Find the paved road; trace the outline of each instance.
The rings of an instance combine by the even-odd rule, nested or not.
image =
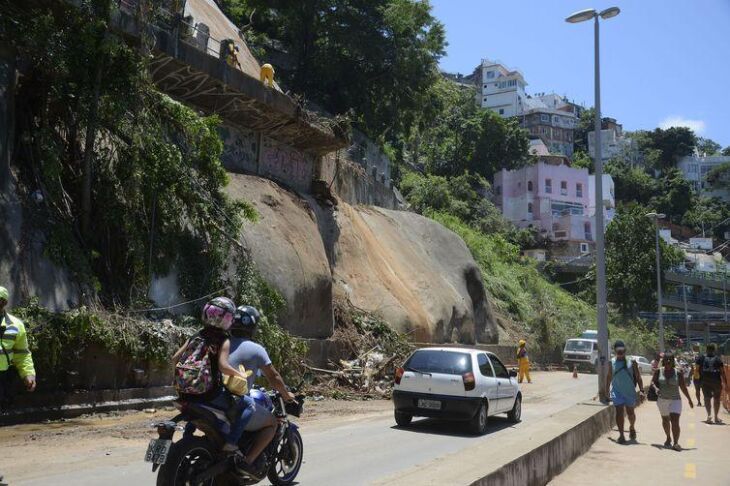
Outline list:
[[[637,409],[637,442],[620,445],[615,441],[618,436],[616,429],[598,439],[591,449],[551,482],[550,486],[581,486],[587,483],[587,478],[592,478],[591,484],[606,486],[644,486],[657,484],[670,485],[699,484],[717,486],[730,486],[730,467],[727,462],[730,454],[730,414],[721,409],[721,416],[725,425],[705,424],[706,416],[704,407],[690,409],[683,396],[683,412],[680,418],[681,433],[679,442],[686,449],[679,452],[663,448],[665,438],[656,404],[646,403]],[[694,388],[690,388],[690,394],[694,400]]]
[[[328,420],[303,425],[302,430],[305,446],[305,461],[298,479],[301,485],[363,485],[479,443],[490,442],[497,444],[501,434],[509,434],[512,427],[528,428],[544,419],[579,402],[590,400],[595,394],[595,375],[582,375],[576,380],[568,372],[534,373],[534,384],[523,385],[523,421],[515,426],[500,416],[490,419],[490,432],[483,437],[472,437],[461,428],[452,424],[427,420],[415,421],[413,426],[407,429],[395,428],[390,410],[375,414]],[[140,461],[142,452],[138,442],[126,444],[122,441],[112,449],[102,449],[86,458],[73,469],[67,468],[63,472],[50,468],[44,471],[35,470],[26,477],[17,477],[12,485],[71,485],[138,486],[154,484],[154,477],[149,471],[149,466]]]

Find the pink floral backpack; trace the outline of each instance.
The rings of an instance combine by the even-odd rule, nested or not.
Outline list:
[[[174,380],[174,385],[177,391],[181,396],[196,397],[202,397],[213,393],[220,389],[221,379],[216,360],[220,347],[211,343],[198,333],[191,338],[186,348],[175,367]]]

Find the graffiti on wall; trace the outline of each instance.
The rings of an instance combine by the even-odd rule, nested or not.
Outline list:
[[[260,167],[259,171],[260,175],[278,180],[294,188],[305,191],[309,189],[313,175],[313,159],[294,149],[279,143],[267,137],[263,137],[262,144],[262,150]]]
[[[221,157],[221,161],[226,169],[235,172],[239,172],[256,173],[257,167],[257,143],[255,131],[234,128],[224,125],[220,125],[219,132],[224,144],[224,148]]]

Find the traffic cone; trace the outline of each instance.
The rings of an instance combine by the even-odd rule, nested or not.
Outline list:
[[[578,377],[578,371],[577,366],[578,365],[574,364],[572,376],[575,379],[579,378]]]

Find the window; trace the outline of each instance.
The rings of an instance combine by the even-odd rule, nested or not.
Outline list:
[[[501,186],[496,186],[495,190],[497,195],[501,195],[502,191],[502,190]]]
[[[568,181],[561,181],[561,195],[567,196],[568,195],[567,182]]]
[[[541,130],[542,134],[545,135],[548,133],[547,127],[546,129],[544,126]]]
[[[549,194],[552,193],[552,180],[550,179],[546,179],[545,182],[545,192]]]
[[[527,186],[527,190],[531,192],[532,190],[533,192],[533,185],[532,181],[528,181]]]
[[[552,230],[554,231],[558,231],[560,228],[558,223],[553,223],[552,226]]]
[[[461,375],[468,372],[472,372],[471,355],[462,352],[438,351],[423,349],[415,352],[408,360],[404,366],[406,370],[413,370],[430,373],[436,373],[456,375]]]
[[[516,80],[509,80],[508,82],[508,86],[515,86],[516,84]]]
[[[551,212],[554,217],[558,217],[566,215],[584,215],[583,207],[582,203],[554,201],[551,201]]]
[[[490,353],[489,357],[492,363],[496,377],[509,379],[509,374],[507,370],[503,364],[499,360],[496,356]]]
[[[533,212],[533,205],[532,203],[528,203],[527,210],[528,214],[532,214]]]
[[[579,197],[583,197],[583,187],[581,183],[577,183],[576,186],[576,196]]]
[[[488,71],[487,74],[487,78],[490,79],[494,78],[495,76],[495,72],[493,71]]]
[[[586,222],[585,221],[584,226],[585,239],[590,241],[592,238],[591,224],[590,222]]]
[[[486,377],[494,377],[494,373],[490,364],[487,358],[486,354],[480,354],[477,356],[478,366],[481,374]]]
[[[580,250],[581,254],[585,254],[589,253],[589,245],[586,243],[580,243]]]
[[[489,86],[486,84],[484,84],[483,87],[485,89]]]
[[[541,114],[540,116],[540,120],[544,122],[549,122],[550,120],[550,116],[547,114]]]
[[[502,115],[504,114],[504,109],[499,109],[499,114]]]

